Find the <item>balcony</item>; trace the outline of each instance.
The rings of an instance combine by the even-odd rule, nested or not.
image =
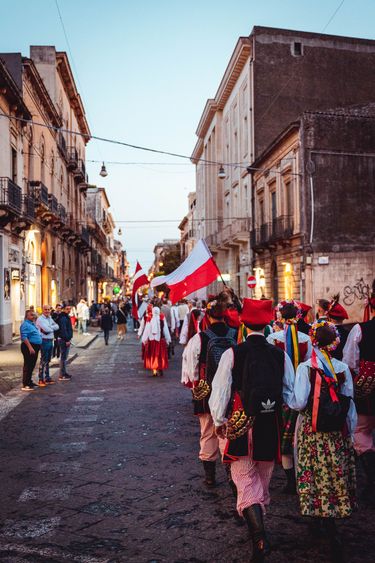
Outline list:
[[[49,210],[49,198],[48,189],[42,182],[38,181],[30,181],[29,184],[30,190],[33,196],[35,207],[42,210]]]
[[[57,141],[57,145],[62,155],[66,160],[67,157],[67,146],[65,138],[62,132],[58,132]]]
[[[83,245],[86,249],[90,249],[90,236],[89,229],[86,227],[82,227],[81,230],[81,237],[83,244]]]
[[[61,222],[61,224],[65,224],[67,216],[65,207],[62,204],[58,204],[58,215]]]
[[[76,148],[74,147],[68,147],[67,152],[67,166],[70,171],[72,171],[76,169],[78,164],[78,153]]]
[[[58,216],[58,203],[57,199],[54,195],[50,194],[48,196],[48,204],[49,210],[54,216]]]
[[[225,247],[231,246],[235,246],[242,243],[247,243],[249,239],[250,218],[241,218],[235,220],[230,224],[224,226],[220,233],[220,243]]]
[[[293,218],[290,216],[279,216],[270,223],[263,224],[260,228],[254,229],[251,231],[250,236],[251,247],[257,252],[261,252],[266,248],[270,248],[275,247],[277,243],[284,245],[289,244],[289,240],[293,235],[294,228],[293,227]]]
[[[86,171],[84,162],[82,159],[78,159],[77,164],[74,171],[73,172],[75,179],[79,182],[85,182],[86,178]]]
[[[22,208],[23,206],[22,214],[25,219],[30,221],[32,223],[35,219],[35,211],[34,198],[29,195],[23,195],[22,198]]]
[[[22,191],[20,187],[16,185],[13,181],[6,177],[0,177],[0,226],[4,226],[10,222],[16,217],[20,216],[22,213]]]

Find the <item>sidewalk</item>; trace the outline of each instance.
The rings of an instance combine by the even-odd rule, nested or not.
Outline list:
[[[20,349],[20,339],[16,339],[10,344],[0,348],[0,393],[4,394],[21,382],[21,374],[23,363],[23,358]],[[72,347],[68,361],[70,364],[78,355],[80,350],[88,348],[101,332],[99,328],[93,327],[89,327],[89,336],[79,335],[75,330],[73,336]],[[58,359],[55,358],[51,362],[50,367],[58,367]]]

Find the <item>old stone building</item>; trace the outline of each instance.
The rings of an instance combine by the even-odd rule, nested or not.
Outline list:
[[[252,247],[254,251],[254,267],[258,277],[263,276],[264,288],[257,287],[256,293],[259,298],[261,290],[266,296],[275,300],[294,297],[313,304],[320,298],[328,299],[339,292],[352,320],[361,319],[366,296],[375,274],[375,233],[373,225],[375,186],[375,103],[322,111],[306,112],[274,141],[253,164],[253,228],[251,232]]]
[[[185,260],[192,250],[197,240],[196,233],[197,220],[196,215],[197,204],[196,199],[196,192],[190,192],[188,195],[188,212],[181,222],[179,226],[180,233],[180,240],[181,260]]]
[[[214,98],[208,100],[197,128],[198,139],[191,158],[196,165],[197,221],[197,236],[205,238],[222,272],[230,278],[230,284],[242,295],[248,294],[246,278],[254,269],[250,238],[250,229],[252,222],[252,187],[248,169],[277,137],[306,110],[315,111],[372,101],[375,82],[374,64],[375,60],[375,41],[261,27],[255,27],[249,37],[241,37],[238,41]],[[220,287],[215,284],[210,289],[214,291]]]
[[[77,302],[80,298],[94,295],[90,274],[92,247],[97,248],[98,230],[89,227],[87,201],[88,179],[85,166],[85,150],[90,134],[82,101],[78,92],[66,53],[56,51],[53,46],[30,47],[30,57],[24,57],[19,53],[0,54],[1,91],[0,96],[1,110],[7,117],[0,117],[0,228],[1,268],[0,289],[6,296],[0,307],[0,344],[9,342],[18,329],[26,308],[32,306],[38,309],[44,302],[54,306],[58,302]],[[95,268],[95,278],[105,296],[106,286],[114,283],[114,270],[113,219],[109,212],[104,221],[104,232],[100,248],[100,272]],[[16,121],[15,116],[26,121]],[[106,210],[110,206],[107,199]],[[113,287],[107,286],[110,293]]]
[[[0,116],[0,344],[10,341],[13,333],[17,330],[24,315],[25,305],[25,263],[23,250],[24,246],[24,229],[30,226],[34,219],[34,205],[23,189],[23,164],[22,149],[23,137],[22,133],[23,123],[16,119]],[[30,119],[31,115],[24,102],[19,87],[0,58],[0,113],[17,118]]]

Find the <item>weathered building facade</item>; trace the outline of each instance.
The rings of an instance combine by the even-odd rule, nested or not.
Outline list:
[[[1,91],[0,96],[1,111],[6,117],[0,117],[0,230],[1,264],[0,290],[5,297],[0,309],[0,345],[11,341],[12,334],[16,334],[26,308],[33,306],[38,309],[45,303],[55,306],[57,302],[76,302],[92,293],[90,283],[91,247],[96,245],[95,236],[88,228],[87,192],[89,184],[85,166],[85,147],[91,136],[81,98],[77,90],[66,52],[57,52],[53,46],[31,46],[30,57],[24,57],[19,53],[0,54]],[[97,282],[102,283],[112,281],[114,268],[113,247],[113,220],[111,216],[105,222],[107,231],[100,252],[104,264]]]
[[[286,222],[290,214],[288,200],[280,202],[281,184],[292,185],[294,190],[298,189],[295,179],[296,156],[286,146],[282,166],[278,161],[274,163],[281,168],[273,176],[273,185],[269,186],[272,201],[265,200],[257,211],[254,207],[255,196],[249,171],[275,139],[306,111],[322,111],[328,108],[368,103],[372,100],[375,83],[375,73],[371,70],[375,61],[375,41],[261,27],[255,27],[249,37],[241,37],[236,46],[215,97],[207,102],[197,129],[198,140],[191,158],[196,165],[197,217],[198,238],[205,238],[222,272],[228,275],[232,287],[242,295],[250,294],[246,284],[247,276],[261,267],[254,264],[254,250],[250,234],[254,237],[254,212],[267,213],[278,221],[278,229],[287,231],[291,227]],[[273,267],[273,274],[267,282],[260,269],[255,271],[262,287],[281,273]],[[298,227],[299,211],[296,207],[294,229]],[[220,287],[215,283],[209,290],[215,291]],[[288,292],[292,291],[289,281]],[[293,242],[298,245],[296,236]],[[293,286],[294,296],[297,289]],[[268,266],[270,272],[272,261]]]
[[[351,319],[361,319],[366,295],[371,286],[375,270],[375,234],[373,223],[375,192],[375,103],[323,111],[306,112],[279,136],[253,164],[253,225],[251,237],[256,275],[264,279],[263,290],[257,285],[256,296],[260,297],[261,292],[275,301],[294,297],[314,304],[318,298],[328,298],[339,292],[344,306],[348,309]]]

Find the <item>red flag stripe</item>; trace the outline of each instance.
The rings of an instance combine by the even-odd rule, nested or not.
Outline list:
[[[199,268],[189,275],[186,276],[184,280],[180,281],[175,284],[168,284],[170,291],[169,297],[173,304],[174,303],[196,291],[208,285],[216,280],[220,273],[213,259],[209,258],[206,262],[202,264]]]

